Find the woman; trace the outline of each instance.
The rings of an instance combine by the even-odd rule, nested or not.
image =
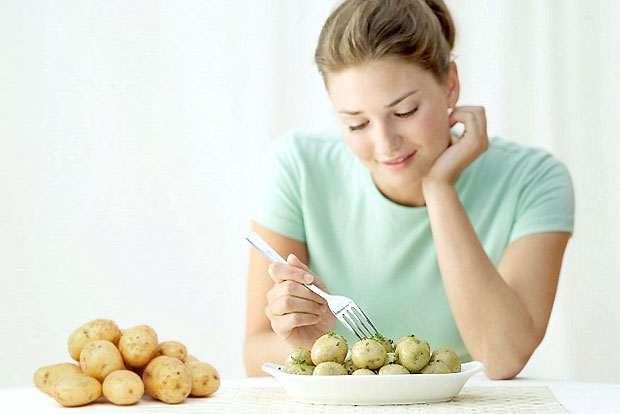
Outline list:
[[[252,228],[287,260],[287,264],[272,264],[252,250],[249,268],[245,359],[248,376],[261,375],[260,366],[265,361],[281,362],[294,347],[310,348],[317,337],[333,329],[353,340],[328,310],[325,301],[302,285],[310,282],[332,293],[350,296],[361,306],[384,336],[394,339],[413,333],[429,342],[432,348],[447,346],[456,350],[463,361],[474,359],[485,363],[488,378],[507,379],[518,375],[545,334],[554,299],[564,251],[573,228],[573,196],[570,176],[562,164],[545,152],[496,139],[487,140],[485,109],[479,106],[458,106],[459,82],[456,64],[449,59],[456,32],[448,10],[442,0],[347,0],[331,14],[322,30],[314,57],[339,120],[339,131],[313,134],[294,133],[280,139],[275,146],[270,185],[264,190],[265,200]],[[450,131],[459,122],[465,130],[459,137]]]

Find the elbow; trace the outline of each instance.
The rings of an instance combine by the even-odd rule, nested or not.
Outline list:
[[[254,377],[258,376],[254,362],[251,354],[249,350],[248,338],[246,338],[244,342],[244,348],[243,355],[244,365],[247,377]]]
[[[492,380],[509,380],[515,378],[523,369],[540,342],[539,340],[536,340],[522,348],[497,354],[484,359],[482,361],[485,365],[485,375]]]
[[[245,369],[247,377],[258,377],[267,375],[261,368],[260,363],[257,363],[255,349],[257,348],[253,344],[250,338],[246,337],[244,343],[244,347],[243,356]]]
[[[525,365],[525,363],[521,364],[499,364],[486,364],[485,374],[489,379],[494,380],[509,380],[515,378],[521,371]]]

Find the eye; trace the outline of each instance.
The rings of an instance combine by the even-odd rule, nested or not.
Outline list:
[[[399,113],[395,114],[397,117],[404,118],[408,117],[412,115],[416,112],[418,108],[417,107],[406,113]]]
[[[369,122],[365,122],[362,124],[351,126],[349,126],[349,130],[351,131],[355,131],[363,129],[368,123]]]

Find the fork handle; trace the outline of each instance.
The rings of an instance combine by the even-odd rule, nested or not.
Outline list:
[[[255,232],[251,232],[246,238],[247,241],[260,252],[272,262],[284,263],[288,263],[273,249]],[[303,284],[310,290],[320,296],[326,300],[328,300],[331,296],[314,285],[310,284]]]

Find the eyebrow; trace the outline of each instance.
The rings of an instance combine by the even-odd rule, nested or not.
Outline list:
[[[419,89],[415,89],[415,90],[407,92],[386,106],[386,108],[392,107],[396,105],[409,96],[410,96],[414,94],[419,91]],[[339,113],[350,115],[357,115],[362,113],[362,111],[356,111],[340,110]]]

